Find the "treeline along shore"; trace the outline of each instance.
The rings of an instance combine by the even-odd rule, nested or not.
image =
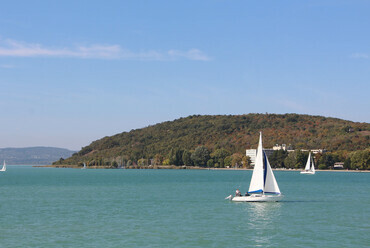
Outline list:
[[[100,139],[83,148],[68,158],[61,158],[53,163],[52,167],[73,167],[82,168],[84,163],[89,168],[163,168],[167,167],[202,168],[241,168],[248,169],[253,168],[250,157],[246,156],[246,149],[256,148],[258,141],[258,132],[263,131],[264,148],[272,147],[276,144],[287,144],[291,147],[290,151],[281,149],[273,151],[268,158],[273,168],[297,169],[303,168],[307,159],[309,150],[318,150],[322,151],[314,154],[315,163],[319,170],[333,169],[335,164],[340,163],[347,170],[370,170],[370,124],[355,122],[328,117],[292,114],[248,114],[246,115],[196,115],[165,122]]]
[[[195,166],[189,166],[161,165],[137,166],[137,165],[125,167],[117,167],[110,165],[106,165],[102,166],[90,166],[85,169],[145,169],[143,170],[150,169],[159,169],[190,170],[216,170],[220,171],[225,170],[241,170],[239,171],[253,170],[253,168],[234,167],[228,168],[218,168],[212,167],[212,168],[201,166],[203,167]],[[61,168],[65,168],[82,169],[81,165],[35,165],[32,167],[42,167]],[[315,171],[338,172],[359,172],[370,173],[370,170],[360,170],[356,169],[356,170],[345,169],[339,170],[332,169],[328,169],[322,170],[318,169]],[[292,171],[290,172],[302,171],[302,168],[297,169],[285,168],[275,168],[272,170],[283,171]]]

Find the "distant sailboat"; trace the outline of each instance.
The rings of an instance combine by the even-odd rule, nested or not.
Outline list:
[[[281,193],[277,183],[265,152],[264,151],[262,145],[262,132],[260,132],[260,137],[257,151],[256,160],[248,192],[245,196],[239,195],[232,196],[232,195],[225,198],[238,202],[270,202],[277,201],[281,200],[283,196]]]
[[[2,169],[0,169],[0,172],[5,172],[6,170],[6,166],[5,159],[3,165]]]
[[[87,168],[86,163],[83,163],[83,168],[80,169],[86,169]]]
[[[311,174],[311,175],[315,174],[315,171],[314,162],[310,152],[308,157],[306,165],[304,170],[299,173],[303,174]]]

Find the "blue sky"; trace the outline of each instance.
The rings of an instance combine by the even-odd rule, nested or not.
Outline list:
[[[223,0],[201,1],[19,1],[2,1],[0,12],[0,112],[1,116],[0,147],[55,146],[77,150],[99,138],[161,122],[195,114],[295,113],[327,116],[362,122],[370,122],[370,31],[370,2],[365,0],[337,1],[237,1]]]

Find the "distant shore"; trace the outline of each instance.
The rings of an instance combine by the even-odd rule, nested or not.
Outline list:
[[[317,169],[314,171],[319,172],[323,171],[332,172],[370,172],[370,170],[348,170],[344,169],[340,170],[323,170]],[[200,169],[218,170],[252,170],[254,169],[238,168],[202,168]],[[301,169],[294,169],[278,168],[274,168],[271,170],[278,171],[286,171],[299,172],[303,170]]]
[[[205,167],[189,166],[185,166],[163,165],[156,165],[154,166],[141,166],[143,167],[135,166],[130,166],[126,168],[117,168],[109,166],[89,166],[85,169],[174,169],[179,170],[183,169],[198,170],[242,170],[240,171],[247,170],[252,170],[254,169],[240,168],[209,168]],[[77,165],[36,165],[32,167],[36,167],[58,168],[67,168],[82,169],[82,167]],[[344,169],[338,170],[324,170],[316,169],[316,171],[321,172],[321,171],[334,172],[370,172],[370,170],[348,170]],[[302,171],[302,169],[295,169],[277,168],[273,168],[274,171],[290,171],[295,172]]]

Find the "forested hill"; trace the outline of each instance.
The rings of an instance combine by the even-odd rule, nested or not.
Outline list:
[[[264,148],[270,148],[276,144],[291,144],[294,149],[315,149],[322,148],[330,151],[345,150],[349,151],[362,150],[370,147],[370,124],[353,122],[339,119],[316,116],[292,114],[248,114],[246,115],[196,115],[165,122],[139,129],[121,133],[110,137],[106,137],[93,142],[71,157],[63,161],[57,161],[61,164],[76,164],[83,161],[100,160],[108,161],[118,157],[135,161],[142,158],[149,159],[159,154],[165,158],[173,148],[192,151],[200,145],[204,145],[211,152],[222,147],[232,153],[239,152],[243,154],[247,148],[256,148],[258,141],[258,132],[263,131]]]

